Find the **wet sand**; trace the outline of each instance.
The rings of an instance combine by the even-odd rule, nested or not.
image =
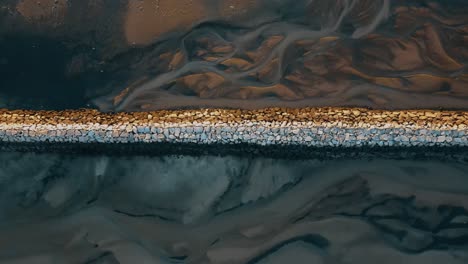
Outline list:
[[[0,96],[5,99],[0,105],[12,109],[60,109],[86,107],[94,107],[104,111],[144,111],[201,107],[253,109],[269,107],[368,107],[376,109],[468,109],[467,66],[468,58],[466,4],[460,1],[411,1],[323,0],[233,1],[229,0],[165,1],[82,1],[75,0],[38,3],[25,0],[13,0],[0,6],[0,47],[6,51],[0,58],[0,72],[6,72],[0,78]]]

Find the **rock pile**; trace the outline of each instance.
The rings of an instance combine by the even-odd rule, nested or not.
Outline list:
[[[146,142],[217,144],[231,144],[246,143],[262,145],[293,145],[346,147],[367,146],[468,146],[468,112],[452,111],[419,110],[397,111],[373,110],[358,108],[302,108],[298,109],[282,108],[269,108],[256,110],[241,110],[215,109],[138,112],[104,113],[92,110],[42,111],[18,110],[0,110],[0,142],[46,142],[89,143],[123,143]]]

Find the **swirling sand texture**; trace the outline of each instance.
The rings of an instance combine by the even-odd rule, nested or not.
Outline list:
[[[460,9],[434,1],[426,1],[424,5],[411,2],[381,0],[377,1],[355,0],[317,1],[261,1],[255,5],[248,5],[249,1],[240,1],[243,5],[230,4],[233,14],[227,15],[220,9],[206,7],[200,18],[192,16],[188,25],[176,27],[171,25],[171,20],[161,24],[184,32],[182,36],[170,37],[160,32],[151,35],[146,31],[159,29],[149,27],[150,21],[163,18],[149,14],[144,27],[128,29],[128,23],[133,23],[131,7],[127,25],[127,38],[139,40],[137,36],[128,32],[137,31],[156,42],[149,55],[141,58],[140,64],[151,65],[151,59],[158,62],[158,71],[148,69],[148,74],[136,76],[135,82],[130,82],[126,88],[94,101],[102,110],[132,110],[185,107],[190,106],[222,106],[248,108],[282,105],[291,106],[331,105],[336,106],[365,106],[379,108],[441,107],[452,108],[466,108],[468,92],[467,87],[466,61],[468,57],[468,20],[465,14],[466,6]],[[200,9],[204,1],[193,1],[193,5]],[[184,22],[187,14],[179,16],[179,23]],[[149,7],[142,7],[144,14],[150,13]],[[236,14],[237,7],[245,11]],[[159,1],[161,7],[168,1]],[[222,5],[227,1],[217,1]],[[143,1],[144,5],[151,1]]]
[[[1,92],[23,98],[4,102],[7,107],[13,108],[26,100],[35,108],[82,107],[87,103],[105,111],[118,111],[200,107],[258,108],[276,106],[294,107],[315,106],[357,106],[390,109],[415,108],[448,108],[467,109],[468,99],[466,62],[468,57],[468,6],[465,1],[412,0],[408,1],[372,0],[182,0],[178,1],[164,0],[93,1],[89,0],[47,1],[37,4],[33,1],[17,0],[0,5],[0,33],[4,33],[5,39],[0,39],[0,47],[6,51],[0,58],[0,67],[6,74],[0,78]],[[7,36],[31,36],[31,39],[11,39]],[[44,36],[49,42],[36,37]],[[14,71],[9,70],[18,62]],[[20,44],[32,43],[31,47]]]
[[[158,157],[99,157],[2,153],[0,161],[0,262],[5,263],[284,263],[468,263],[468,186],[466,157],[457,161],[376,159],[356,160],[313,160],[293,161],[262,158],[166,156]]]

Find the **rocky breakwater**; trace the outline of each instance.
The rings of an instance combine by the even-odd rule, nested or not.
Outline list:
[[[20,143],[28,142],[81,143],[162,143],[233,144],[278,145],[294,145],[324,147],[396,146],[468,146],[468,112],[454,111],[419,110],[397,111],[375,110],[356,108],[302,108],[298,109],[280,108],[269,108],[256,110],[207,109],[195,110],[179,110],[169,111],[104,113],[94,110],[41,111],[19,110],[0,110],[0,141]]]

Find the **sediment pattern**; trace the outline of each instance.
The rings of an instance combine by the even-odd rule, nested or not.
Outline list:
[[[104,113],[93,110],[63,111],[11,111],[5,110],[0,112],[0,131],[1,141],[7,142],[132,143],[142,142],[149,143],[163,142],[168,143],[225,144],[292,145],[345,147],[368,146],[468,146],[468,112],[444,111],[389,111],[352,108],[305,108],[301,109],[269,108],[260,110],[240,110],[214,109],[117,113]]]
[[[112,84],[112,92],[92,101],[102,110],[123,111],[140,111],[191,106],[211,107],[256,108],[280,106],[289,107],[354,106],[391,109],[448,107],[466,110],[468,92],[467,49],[468,31],[467,6],[453,1],[435,1],[345,0],[305,0],[251,1],[247,0],[232,2],[220,0],[214,2],[231,6],[232,14],[241,9],[245,10],[243,15],[233,16],[223,15],[218,20],[211,17],[198,18],[193,15],[187,21],[182,14],[176,15],[181,24],[186,26],[178,30],[185,33],[165,42],[162,34],[154,33],[154,47],[146,50],[147,55],[139,57],[132,64],[132,70],[121,70],[129,76],[126,87],[121,84]],[[129,10],[126,31],[132,41],[140,42],[135,33],[150,34],[141,27],[157,31],[156,27],[148,26],[150,22],[160,18],[149,6],[151,1],[144,1],[139,4],[143,11]],[[210,10],[205,1],[194,1],[193,7],[188,4],[179,4],[179,8],[199,8],[205,11]],[[154,23],[160,29],[166,24],[165,31],[178,32],[170,23]],[[147,18],[146,23],[133,24],[134,16]],[[269,14],[275,10],[282,10],[277,14]],[[149,67],[137,73],[135,69]],[[221,9],[214,12],[225,13]]]
[[[178,264],[280,264],[342,263],[355,264],[400,263],[418,264],[423,263],[468,264],[468,172],[467,155],[461,161],[432,159],[423,161],[380,158],[326,160],[316,159],[292,161],[281,159],[268,159],[239,156],[161,156],[157,157],[137,156],[117,157],[0,152],[0,263],[103,263],[122,264],[145,263]]]
[[[268,107],[367,107],[396,110],[422,108],[468,109],[468,5],[462,0],[185,0],[121,0],[117,1],[75,0],[7,0],[0,3],[0,83],[0,107],[10,108],[63,109],[93,106],[103,111],[143,111],[197,107],[258,109]]]

